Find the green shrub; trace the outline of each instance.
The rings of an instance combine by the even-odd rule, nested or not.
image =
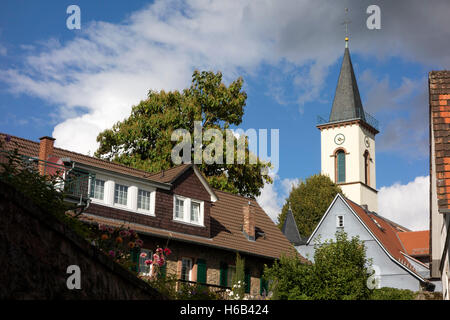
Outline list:
[[[416,293],[410,290],[392,288],[388,287],[384,287],[379,289],[374,289],[371,294],[369,299],[374,300],[412,300],[416,297]]]

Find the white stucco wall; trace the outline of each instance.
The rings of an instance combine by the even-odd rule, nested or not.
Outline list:
[[[340,185],[345,195],[353,201],[361,205],[366,203],[371,211],[378,211],[377,193],[363,185],[365,182],[365,169],[364,154],[367,150],[370,156],[369,173],[369,186],[376,191],[376,172],[375,149],[375,138],[374,134],[357,124],[353,124],[330,128],[323,128],[321,131],[321,170],[322,174],[328,175],[332,181],[336,181],[335,172],[335,153],[338,148],[343,148],[346,152],[345,164],[346,172],[345,183],[354,183],[352,184],[342,184]],[[342,144],[336,144],[335,139],[337,134],[341,134],[346,138]],[[367,147],[365,141],[367,136],[369,146]]]

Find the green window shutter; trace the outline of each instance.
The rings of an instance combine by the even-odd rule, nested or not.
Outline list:
[[[223,286],[227,286],[228,282],[227,280],[228,266],[227,264],[222,262],[221,264],[220,262],[220,285]]]
[[[345,182],[345,155],[344,151],[338,151],[337,156],[337,182]]]
[[[136,248],[133,248],[131,251],[131,259],[133,263],[133,265],[131,268],[132,271],[138,272],[139,270],[139,263],[140,249]]]
[[[250,293],[251,283],[251,275],[249,270],[247,268],[245,271],[245,293]]]
[[[206,261],[203,259],[197,259],[197,282],[200,283],[206,283],[207,281],[207,272]]]
[[[160,268],[160,274],[162,278],[165,278],[166,277],[167,263],[166,263],[161,267]]]

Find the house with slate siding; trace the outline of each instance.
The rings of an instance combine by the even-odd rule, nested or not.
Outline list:
[[[431,277],[442,281],[443,297],[446,300],[450,300],[450,189],[450,71],[434,71],[429,73],[429,87],[430,149],[430,232]]]
[[[165,268],[167,274],[176,274],[180,281],[187,281],[230,288],[232,276],[235,270],[236,253],[240,254],[245,260],[246,293],[256,297],[267,290],[267,284],[261,277],[265,264],[270,265],[283,254],[296,254],[295,249],[255,200],[211,188],[195,165],[182,165],[156,173],[150,173],[107,161],[54,147],[54,139],[50,137],[41,137],[39,143],[9,135],[5,147],[10,150],[17,148],[19,153],[25,157],[58,163],[63,163],[72,170],[86,173],[90,180],[80,188],[85,188],[86,197],[80,196],[80,202],[84,201],[86,206],[81,218],[88,223],[117,227],[128,227],[137,231],[144,243],[143,252],[149,254],[158,247],[169,247],[172,253],[168,258]],[[145,263],[142,258],[139,262],[139,270],[145,271]],[[5,141],[6,134],[0,134],[0,140]]]

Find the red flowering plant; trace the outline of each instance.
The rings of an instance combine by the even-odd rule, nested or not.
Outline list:
[[[136,231],[128,228],[117,227],[113,227],[99,224],[98,229],[97,237],[93,239],[93,243],[114,260],[127,268],[135,267],[136,262],[131,259],[132,250],[138,250],[143,245],[143,241],[139,237]]]
[[[145,263],[147,266],[149,272],[146,273],[150,274],[150,278],[157,278],[160,276],[161,272],[161,268],[166,264],[167,258],[171,253],[172,253],[170,249],[166,247],[165,249],[158,247],[155,251],[155,253],[150,258],[145,252],[141,253],[140,257],[142,258],[146,258]]]

